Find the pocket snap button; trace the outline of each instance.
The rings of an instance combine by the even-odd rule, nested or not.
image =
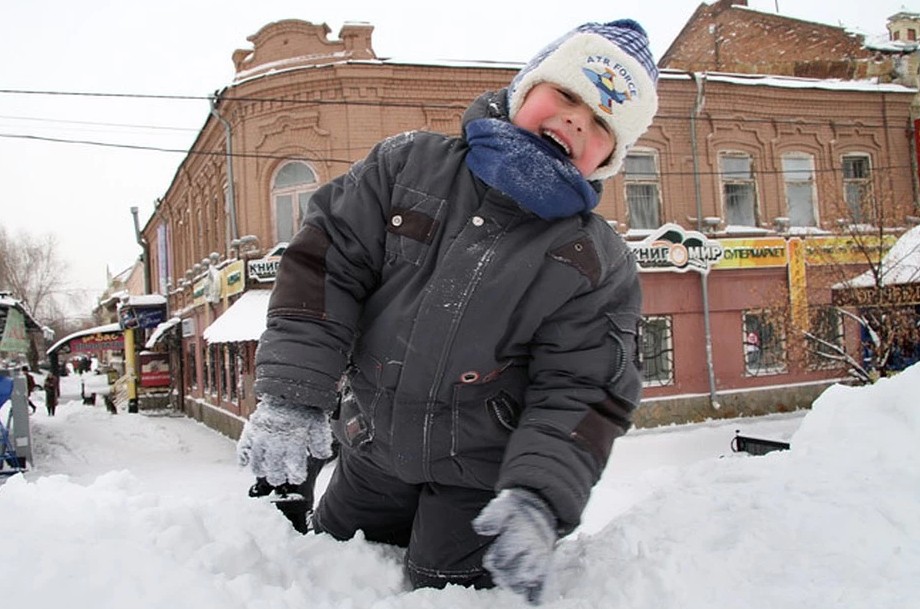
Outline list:
[[[480,376],[478,372],[474,371],[464,372],[461,376],[461,382],[468,384],[473,383],[479,380]]]

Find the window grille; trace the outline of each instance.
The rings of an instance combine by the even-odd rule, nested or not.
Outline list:
[[[649,316],[642,318],[640,325],[640,361],[642,365],[643,381],[643,386],[665,386],[674,384],[673,367],[672,318],[668,316]]]
[[[743,312],[743,348],[746,374],[753,376],[772,375],[786,372],[785,324],[783,318],[776,311],[764,310]]]

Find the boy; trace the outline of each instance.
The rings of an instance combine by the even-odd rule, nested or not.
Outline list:
[[[403,134],[380,143],[365,160],[315,193],[304,224],[283,255],[257,355],[258,408],[245,426],[238,446],[240,460],[271,485],[298,484],[306,478],[307,460],[330,457],[330,413],[341,446],[338,464],[312,519],[315,529],[346,540],[362,529],[366,539],[406,546],[406,571],[413,586],[503,586],[538,602],[556,540],[576,528],[591,490],[602,472],[615,438],[626,432],[641,389],[636,347],[641,298],[634,257],[602,218],[590,212],[598,202],[599,182],[617,172],[627,151],[649,125],[657,108],[657,72],[643,28],[629,19],[605,24],[587,23],[551,44],[521,70],[506,90],[484,94],[465,114],[463,138],[424,133]],[[337,406],[337,388],[342,375],[347,397]]]

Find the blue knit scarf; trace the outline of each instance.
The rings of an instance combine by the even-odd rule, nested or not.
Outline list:
[[[488,118],[472,120],[466,125],[465,134],[470,149],[465,160],[472,173],[490,186],[500,191],[545,220],[553,220],[590,212],[598,203],[598,193],[560,150],[540,137],[503,120]]]

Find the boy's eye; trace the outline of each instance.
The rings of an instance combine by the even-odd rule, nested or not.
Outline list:
[[[559,88],[557,90],[560,95],[566,100],[570,102],[574,102],[579,99],[572,93],[565,89]]]
[[[594,121],[600,129],[607,133],[611,133],[611,129],[607,122],[600,117],[595,114]]]

